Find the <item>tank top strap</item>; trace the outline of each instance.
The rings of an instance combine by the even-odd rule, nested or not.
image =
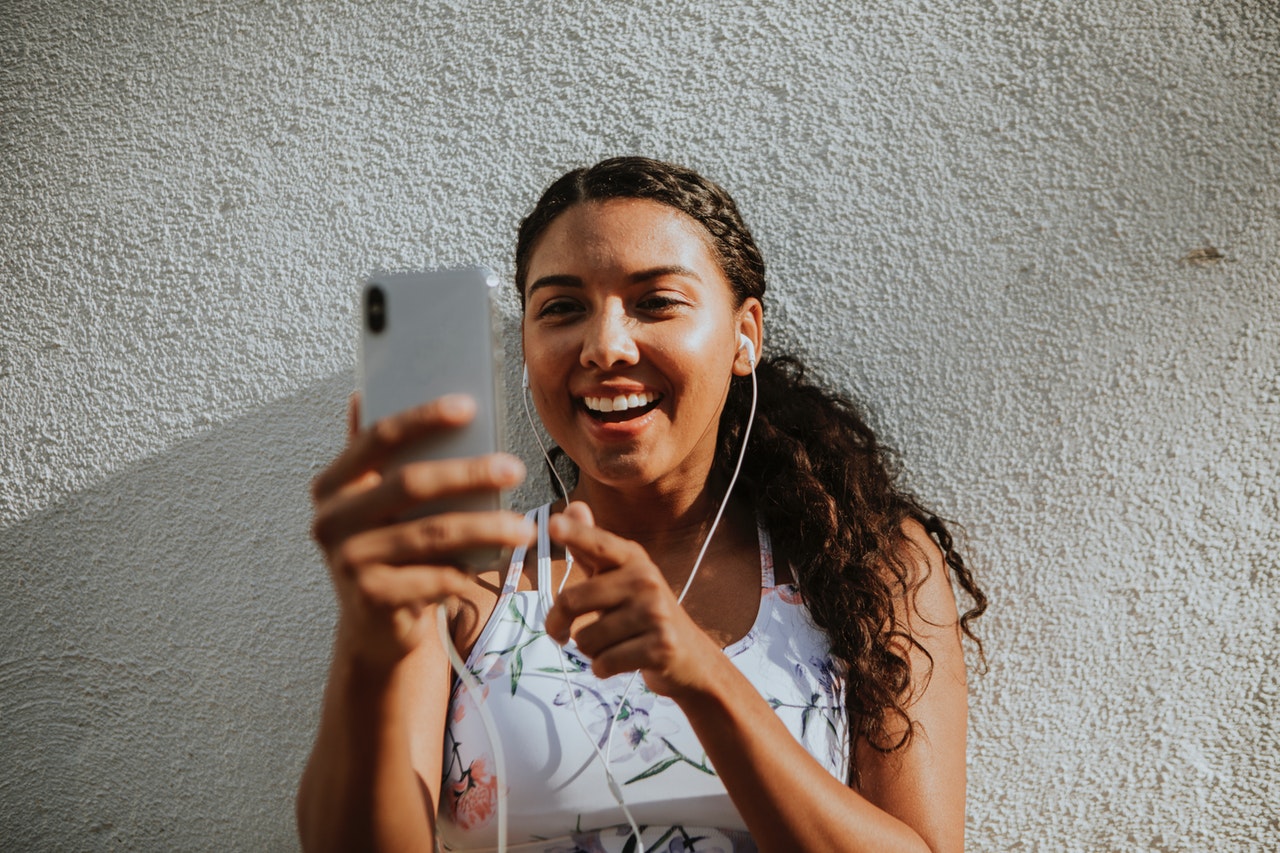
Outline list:
[[[769,589],[775,586],[775,572],[771,538],[769,532],[761,520],[757,520],[757,527],[760,551],[761,575],[761,584],[763,589]]]
[[[513,552],[500,596],[506,597],[516,592],[521,578],[528,548],[528,545],[519,545]],[[525,516],[525,520],[532,520],[539,524],[539,547],[541,542],[545,525],[538,513],[545,512],[546,506],[529,511]]]
[[[538,595],[547,607],[551,606],[554,595],[552,588],[552,567],[551,552],[548,528],[550,504],[544,504],[534,511],[537,534],[536,577]]]

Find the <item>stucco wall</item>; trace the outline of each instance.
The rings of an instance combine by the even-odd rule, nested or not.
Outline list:
[[[616,153],[655,154],[700,168],[736,193],[772,264],[768,341],[804,351],[821,374],[865,401],[919,494],[963,525],[993,609],[981,624],[991,668],[971,682],[969,843],[974,850],[1270,850],[1280,847],[1280,618],[1280,14],[1272,0],[728,2],[566,3],[10,2],[0,14],[0,699],[0,843],[6,849],[293,849],[292,792],[315,725],[334,609],[323,570],[308,538],[307,480],[338,449],[355,355],[354,282],[368,270],[485,262],[509,275],[514,227],[543,185],[564,169]],[[516,430],[517,448],[532,460],[527,432]]]

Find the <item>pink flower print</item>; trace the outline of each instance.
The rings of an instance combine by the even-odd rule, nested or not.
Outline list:
[[[507,670],[507,664],[506,659],[500,656],[493,656],[493,660],[482,673],[474,673],[487,682],[499,678],[506,674]]]
[[[451,815],[454,822],[461,829],[468,830],[485,825],[492,819],[496,811],[497,799],[497,781],[495,777],[487,773],[486,763],[482,757],[473,761],[458,781],[451,784],[449,792],[449,802]]]
[[[803,605],[804,601],[803,597],[798,587],[793,584],[781,584],[771,588],[771,592],[777,595],[784,603],[792,605]]]
[[[465,714],[462,710],[464,704],[476,702],[482,703],[488,700],[490,685],[481,681],[478,699],[473,699],[473,692],[465,683],[457,682],[453,695],[456,708],[454,722],[461,720]]]

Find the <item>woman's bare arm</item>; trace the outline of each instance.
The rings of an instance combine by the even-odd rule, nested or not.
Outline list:
[[[377,671],[352,656],[339,638],[336,643],[319,732],[300,785],[297,803],[298,826],[303,848],[309,851],[390,850],[401,851],[434,851],[434,816],[438,795],[449,678],[449,661],[437,642],[425,641],[390,671]]]
[[[680,702],[762,851],[962,851],[964,830],[967,693],[955,602],[937,547],[916,524],[907,533],[920,557],[916,571],[928,574],[912,601],[899,601],[899,622],[932,657],[932,665],[922,651],[904,642],[898,652],[911,654],[913,702],[907,710],[915,726],[915,737],[903,749],[885,754],[859,738],[853,755],[862,776],[857,790],[849,789],[813,760],[744,677],[730,664],[718,686]],[[902,730],[887,733],[894,739]]]
[[[489,592],[455,568],[458,554],[477,547],[513,547],[526,542],[535,534],[531,524],[514,513],[458,513],[401,521],[413,505],[445,495],[513,487],[523,478],[523,466],[512,457],[497,454],[487,457],[414,463],[394,469],[385,466],[407,442],[467,423],[475,407],[444,399],[381,421],[366,431],[357,430],[354,403],[349,446],[312,484],[316,507],[312,533],[324,553],[339,604],[339,622],[318,735],[298,790],[297,811],[300,837],[306,850],[433,850],[434,818],[438,801],[450,671],[447,655],[437,635],[437,608],[462,601],[471,605],[451,610],[448,622],[456,629],[460,612],[468,625]]]

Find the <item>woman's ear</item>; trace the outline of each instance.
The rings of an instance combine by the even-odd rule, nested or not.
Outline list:
[[[756,297],[748,297],[737,311],[737,327],[739,334],[739,347],[733,366],[733,374],[740,376],[750,375],[762,356],[763,334],[763,311],[761,302]]]

